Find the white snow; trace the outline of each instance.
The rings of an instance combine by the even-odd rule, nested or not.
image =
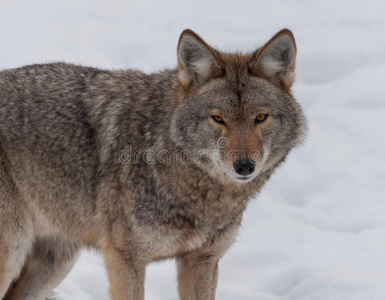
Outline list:
[[[259,196],[249,206],[237,241],[221,262],[217,298],[222,300],[239,299],[329,300],[334,299],[348,300],[385,299],[385,18],[385,2],[380,0],[270,1],[176,1],[43,1],[19,1],[3,0],[0,4],[0,68],[15,67],[36,62],[64,61],[106,68],[137,67],[147,71],[176,66],[176,48],[179,35],[185,27],[193,29],[212,45],[226,51],[240,50],[250,51],[261,45],[283,27],[291,28],[295,36],[298,50],[297,71],[294,94],[302,105],[309,122],[309,132],[304,146],[294,150],[284,166],[280,168]],[[101,256],[90,252],[84,252],[74,269],[55,291],[62,300],[108,299],[108,282]],[[151,265],[148,269],[146,283],[146,300],[177,299],[175,264],[170,261]]]

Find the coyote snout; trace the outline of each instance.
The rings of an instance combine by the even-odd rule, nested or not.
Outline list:
[[[228,157],[228,162],[225,158],[223,169],[224,167],[226,175],[236,182],[246,183],[251,181],[257,177],[263,168],[266,158],[267,151],[259,151],[255,150],[248,154],[248,155],[241,151],[239,151],[236,153],[231,153]]]
[[[225,172],[226,176],[235,181],[245,183],[250,181],[257,177],[266,161],[267,155],[269,152],[269,146],[265,144],[261,135],[261,132],[264,128],[260,125],[255,124],[251,115],[248,119],[249,122],[242,121],[228,121],[227,128],[224,129],[224,136],[220,140],[220,145],[221,159],[219,163],[220,170]]]

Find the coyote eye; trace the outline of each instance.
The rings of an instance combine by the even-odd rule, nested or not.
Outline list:
[[[224,124],[225,124],[225,123],[222,117],[215,115],[216,116],[212,116],[213,120],[217,122],[217,123]]]
[[[255,120],[255,123],[259,123],[263,122],[267,119],[268,115],[266,114],[258,114]]]

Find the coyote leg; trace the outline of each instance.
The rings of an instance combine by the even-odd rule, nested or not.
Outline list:
[[[104,249],[104,255],[110,283],[110,295],[112,300],[144,300],[145,264],[138,261],[128,252],[122,251],[110,246],[109,246]]]
[[[212,255],[203,253],[199,251],[195,251],[185,255],[182,257],[177,259],[178,271],[178,287],[179,295],[181,300],[214,300],[217,285],[218,273],[218,265],[219,257]]]
[[[13,282],[19,275],[32,245],[32,224],[28,216],[28,208],[18,193],[16,188],[10,176],[6,171],[2,154],[0,148],[0,299],[3,299],[8,289]]]
[[[79,253],[80,248],[76,245],[70,243],[60,238],[53,238],[38,239],[35,243],[31,254],[27,259],[20,277],[13,288],[13,291],[9,291],[9,299],[25,300],[42,299],[48,296],[51,292],[64,278],[69,272],[75,263]]]
[[[235,220],[234,224],[225,230],[208,244],[204,245],[202,248],[185,254],[177,259],[178,275],[178,287],[179,295],[181,300],[214,300],[215,296],[218,278],[218,264],[219,260],[222,256],[234,242],[240,224],[241,216],[239,216],[238,220]]]

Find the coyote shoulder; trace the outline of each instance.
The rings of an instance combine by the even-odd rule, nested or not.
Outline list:
[[[0,72],[0,299],[44,299],[67,274],[75,263],[81,248],[88,247],[99,249],[104,257],[110,283],[110,295],[112,299],[144,300],[145,268],[151,261],[176,258],[178,267],[178,288],[180,300],[215,299],[219,260],[234,241],[246,206],[285,158],[293,147],[300,143],[305,129],[303,113],[290,91],[294,79],[296,48],[292,33],[284,28],[261,48],[249,54],[219,52],[207,44],[191,30],[184,30],[179,39],[177,68],[148,75],[135,70],[111,71],[60,63],[33,65]]]

